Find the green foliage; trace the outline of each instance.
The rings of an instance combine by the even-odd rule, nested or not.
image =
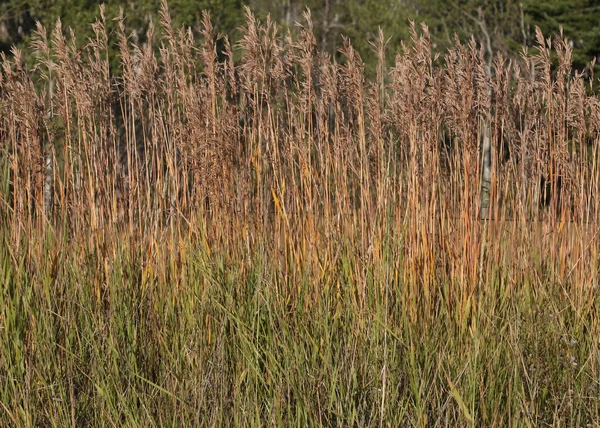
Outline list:
[[[527,22],[531,25],[536,25],[540,27],[543,33],[547,36],[558,33],[562,27],[566,36],[573,42],[574,52],[573,61],[576,68],[582,69],[594,58],[600,56],[600,6],[596,0],[548,0],[544,1],[526,0],[523,5],[527,18]]]
[[[432,33],[440,46],[445,48],[454,44],[454,34],[458,35],[461,40],[468,40],[472,35],[480,42],[484,42],[486,37],[490,37],[491,47],[494,51],[500,51],[505,55],[511,52],[516,43],[519,47],[525,40],[523,34],[520,3],[518,0],[434,0],[430,1],[419,2],[420,11],[426,22],[430,24]]]
[[[250,0],[247,5],[263,20],[268,15],[285,30],[295,30],[295,23],[303,21],[302,14],[308,7],[312,11],[318,48],[337,56],[337,48],[341,43],[342,35],[348,37],[361,56],[369,73],[374,70],[376,62],[370,43],[375,41],[379,26],[390,40],[388,47],[390,61],[400,49],[400,40],[409,40],[408,19],[426,22],[430,27],[436,51],[441,52],[453,44],[454,33],[464,41],[473,36],[484,45],[488,36],[493,51],[500,51],[506,56],[517,57],[523,44],[531,46],[535,44],[535,26],[539,26],[547,37],[558,32],[561,26],[574,44],[574,66],[582,70],[600,51],[600,8],[594,0],[413,0],[400,1],[392,0],[307,0],[301,3],[288,0]],[[98,3],[90,0],[74,2],[63,0],[9,0],[0,5],[0,50],[7,52],[11,45],[26,46],[38,20],[51,29],[59,16],[65,29],[73,28],[82,44],[92,34],[89,25],[98,16]],[[203,10],[209,11],[216,30],[236,41],[240,35],[238,29],[243,23],[244,17],[242,0],[170,0],[169,5],[175,28],[181,25],[189,27],[198,35]],[[133,42],[143,43],[149,21],[156,18],[160,2],[149,0],[137,0],[124,3],[116,0],[106,0],[106,17],[118,16],[119,8],[123,7]],[[109,20],[109,30],[115,30],[116,23]]]
[[[345,25],[342,29],[337,31],[337,37],[327,41],[331,45],[341,45],[340,38],[342,34],[349,38],[353,46],[361,55],[363,60],[369,67],[367,71],[372,71],[377,61],[377,57],[371,45],[377,42],[378,28],[382,29],[386,38],[389,38],[388,49],[388,58],[392,61],[400,50],[400,41],[409,39],[409,19],[414,19],[415,15],[410,9],[403,7],[393,0],[373,0],[359,1],[355,0],[343,4],[347,11],[345,18]]]
[[[348,37],[352,45],[360,54],[369,74],[373,74],[377,61],[377,57],[374,52],[371,44],[377,41],[379,28],[383,29],[385,36],[389,38],[388,51],[388,59],[391,63],[400,49],[400,41],[409,39],[409,19],[417,18],[413,9],[393,0],[351,0],[347,1],[333,0],[309,0],[299,3],[293,3],[288,0],[281,0],[274,2],[259,0],[250,1],[251,7],[260,19],[264,19],[268,16],[283,27],[284,31],[290,29],[293,33],[296,28],[296,23],[304,23],[303,12],[309,9],[313,20],[315,37],[319,49],[333,56],[339,56],[338,47],[342,45],[342,37]]]
[[[73,2],[69,1],[39,0],[11,0],[0,6],[0,20],[5,23],[6,31],[3,38],[0,31],[0,48],[6,51],[13,42],[20,47],[26,47],[35,28],[35,22],[39,21],[48,29],[52,29],[57,19],[61,20],[66,33],[73,29],[78,38],[78,45],[82,47],[93,34],[90,24],[99,18],[99,2],[89,0]],[[221,33],[236,36],[238,27],[244,22],[243,6],[241,0],[202,0],[198,1],[182,0],[170,0],[168,4],[174,27],[190,27],[197,35],[200,30],[203,10],[210,11],[211,21]],[[117,0],[105,0],[105,9],[108,31],[113,33],[117,28],[117,22],[111,19],[119,15],[119,9],[123,7],[128,35],[134,43],[144,44],[149,23],[157,20],[160,2],[151,0],[139,0],[124,2]],[[111,53],[115,56],[117,46],[112,46]]]

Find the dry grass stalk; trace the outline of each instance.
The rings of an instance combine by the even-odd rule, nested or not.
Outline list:
[[[297,281],[304,277],[315,278],[348,266],[358,285],[355,304],[361,308],[373,297],[367,294],[369,282],[389,283],[391,277],[405,284],[402,297],[413,318],[434,319],[439,304],[452,308],[465,324],[476,309],[476,301],[497,268],[515,277],[552,275],[552,279],[577,289],[582,302],[594,292],[595,241],[586,231],[598,222],[600,104],[595,96],[588,94],[582,76],[570,72],[571,48],[561,35],[554,44],[559,65],[552,65],[551,44],[538,32],[538,48],[533,56],[524,50],[522,63],[506,63],[499,54],[493,62],[493,77],[487,76],[483,52],[473,40],[465,45],[458,41],[445,55],[445,65],[436,65],[427,28],[412,28],[412,40],[389,71],[385,65],[386,39],[381,32],[373,47],[380,58],[374,83],[366,83],[361,58],[345,39],[339,62],[318,51],[308,11],[295,43],[289,35],[281,37],[274,22],[259,23],[249,11],[241,43],[241,61],[237,65],[228,40],[217,35],[205,13],[199,49],[191,32],[173,30],[166,2],[162,3],[160,25],[163,37],[156,54],[151,25],[146,46],[134,46],[127,37],[123,13],[117,18],[120,70],[113,76],[108,63],[108,38],[104,13],[94,25],[95,36],[81,52],[72,34],[66,39],[59,20],[49,41],[41,26],[31,47],[39,54],[34,71],[23,69],[20,53],[2,59],[1,130],[10,183],[2,195],[2,219],[11,227],[15,249],[25,235],[39,233],[45,226],[62,224],[76,239],[85,239],[88,231],[125,232],[132,242],[178,242],[186,236],[201,240],[211,251],[219,249],[248,258],[259,249],[286,273],[289,294],[298,297]],[[489,184],[481,183],[481,141],[487,135],[494,146]],[[481,185],[489,186],[489,222],[478,221]],[[535,252],[545,263],[532,267],[529,259]],[[382,246],[391,246],[392,252],[384,256]],[[311,298],[319,300],[320,290],[314,289]],[[44,191],[52,201],[44,204]]]

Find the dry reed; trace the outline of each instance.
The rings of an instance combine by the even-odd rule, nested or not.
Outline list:
[[[118,19],[119,70],[109,69],[108,38],[103,10],[84,49],[78,49],[74,34],[65,37],[59,20],[49,40],[40,25],[31,47],[38,57],[34,70],[24,69],[20,51],[0,60],[0,146],[5,184],[0,189],[0,218],[9,238],[5,243],[14,262],[25,259],[25,266],[55,266],[68,250],[96,254],[94,295],[99,304],[109,304],[111,274],[116,256],[125,247],[133,260],[142,248],[140,285],[149,274],[163,287],[186,285],[186,259],[194,247],[250,270],[258,254],[272,266],[274,288],[290,307],[300,305],[309,310],[334,288],[338,299],[350,299],[358,317],[367,318],[374,301],[405,309],[408,321],[429,331],[444,311],[464,333],[477,328],[482,311],[491,324],[498,306],[479,307],[492,289],[505,299],[557,290],[581,320],[596,320],[599,256],[598,252],[600,103],[580,74],[571,70],[571,49],[560,34],[552,44],[538,32],[538,46],[514,62],[495,56],[488,76],[483,51],[474,40],[464,44],[457,40],[441,62],[433,56],[429,30],[412,28],[412,38],[389,71],[385,64],[386,40],[382,33],[373,47],[379,58],[375,81],[366,83],[360,56],[345,39],[338,60],[318,51],[309,12],[295,37],[280,33],[274,22],[259,23],[250,12],[237,49],[241,59],[237,61],[228,40],[215,32],[206,13],[199,43],[189,31],[173,29],[163,0],[159,44],[151,26],[145,47],[132,44],[127,36],[123,14]],[[492,145],[490,183],[482,183],[482,140],[488,134]],[[482,185],[489,189],[489,220],[479,219]],[[50,233],[59,238],[51,245],[32,245]],[[488,413],[486,422],[501,421]]]

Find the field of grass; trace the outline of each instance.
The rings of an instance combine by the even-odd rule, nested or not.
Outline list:
[[[346,40],[335,59],[317,51],[309,14],[294,39],[249,14],[243,40],[233,47],[205,20],[200,40],[172,26],[165,2],[156,34],[140,47],[129,43],[123,16],[119,33],[107,35],[103,14],[94,25],[96,36],[81,50],[59,22],[50,34],[41,26],[30,47],[36,67],[27,70],[21,52],[0,61],[0,426],[599,426],[600,404],[599,242],[600,186],[600,104],[593,81],[571,70],[569,42],[559,37],[551,43],[539,33],[537,46],[516,62],[486,58],[475,43],[457,44],[441,58],[433,57],[427,28],[415,29],[401,56],[387,60],[383,34],[373,45],[381,61],[376,75],[366,77],[359,56]],[[106,53],[109,43],[120,44],[121,69],[111,71]],[[491,158],[489,174],[482,174],[487,152]]]

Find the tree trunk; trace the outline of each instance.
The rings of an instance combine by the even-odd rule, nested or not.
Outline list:
[[[483,127],[482,156],[482,171],[481,182],[480,205],[480,218],[483,220],[488,220],[489,218],[490,194],[491,182],[491,171],[492,147],[490,133],[490,124],[489,120],[485,120]]]
[[[44,174],[43,191],[44,213],[47,219],[50,215],[53,207],[53,171],[54,173],[53,164],[53,145],[51,141],[47,141],[48,133],[47,129],[42,129],[42,146],[41,148],[43,156],[45,156],[44,163]],[[48,98],[49,107],[46,116],[47,124],[52,120],[52,101],[54,88],[53,81],[51,78],[49,81]]]
[[[489,218],[490,194],[491,182],[492,158],[491,127],[491,121],[489,115],[485,120],[483,124],[482,159],[481,183],[480,196],[480,218],[487,221]],[[481,6],[478,10],[479,16],[479,25],[482,31],[485,41],[484,45],[485,55],[485,72],[488,78],[492,78],[492,65],[493,53],[491,43],[491,38],[486,26]],[[488,95],[491,103],[492,95],[492,89],[490,85],[488,88]]]

